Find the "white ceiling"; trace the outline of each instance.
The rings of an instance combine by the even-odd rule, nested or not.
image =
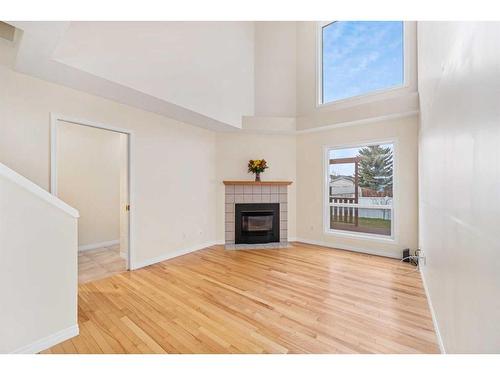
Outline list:
[[[200,126],[218,129],[241,127],[242,116],[254,115],[254,22],[11,22],[24,31],[19,48],[16,66],[17,70],[59,83]]]

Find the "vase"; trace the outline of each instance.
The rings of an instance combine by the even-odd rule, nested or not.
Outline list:
[[[256,182],[260,182],[261,181],[260,176],[260,172],[257,172],[255,175],[255,180]]]

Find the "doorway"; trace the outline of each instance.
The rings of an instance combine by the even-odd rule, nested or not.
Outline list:
[[[51,124],[51,192],[80,211],[78,223],[78,281],[82,283],[101,279],[131,269],[131,221],[130,214],[131,150],[132,132],[86,121],[77,120],[62,116],[52,115]]]

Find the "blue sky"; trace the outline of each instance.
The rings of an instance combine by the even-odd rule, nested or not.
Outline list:
[[[359,95],[373,91],[402,85],[404,81],[403,66],[403,22],[397,21],[337,21],[323,27],[323,103]]]

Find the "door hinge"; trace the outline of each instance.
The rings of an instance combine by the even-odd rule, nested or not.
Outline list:
[[[130,211],[130,206],[128,203],[126,206],[126,211]]]

